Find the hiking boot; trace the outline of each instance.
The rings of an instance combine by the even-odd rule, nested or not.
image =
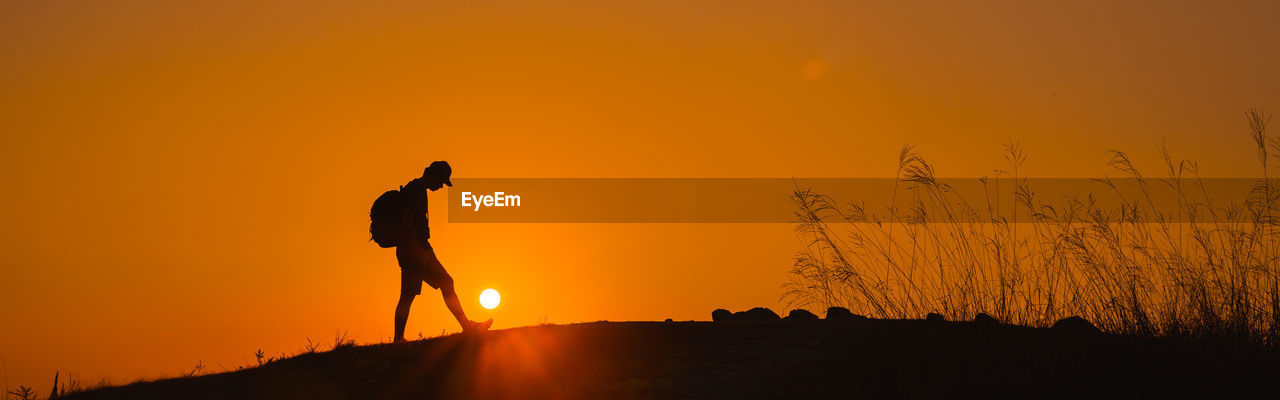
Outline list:
[[[478,322],[472,321],[467,324],[463,326],[464,333],[479,333],[486,332],[491,326],[493,322],[492,318],[482,322]]]

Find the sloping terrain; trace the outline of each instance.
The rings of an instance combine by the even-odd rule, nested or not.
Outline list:
[[[148,382],[75,394],[73,399],[367,399],[480,398],[578,399],[671,398],[940,397],[975,396],[1008,398],[1079,397],[1218,397],[1241,395],[1276,398],[1280,391],[1280,356],[1250,345],[1133,337],[966,322],[873,319],[844,321],[652,322],[604,322],[526,327],[491,332],[482,336],[456,335],[409,343],[360,346],[298,356],[250,369],[213,375]]]

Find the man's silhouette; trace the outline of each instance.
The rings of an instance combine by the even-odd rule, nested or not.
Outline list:
[[[404,332],[410,308],[414,298],[421,293],[423,281],[441,291],[445,303],[465,332],[485,331],[492,325],[492,319],[482,322],[471,321],[466,316],[455,291],[453,279],[446,271],[436,256],[428,240],[430,236],[427,215],[427,190],[435,191],[446,185],[450,186],[451,167],[445,161],[435,161],[425,169],[422,176],[412,180],[400,189],[401,205],[399,212],[399,233],[396,245],[396,255],[401,271],[401,283],[400,296],[395,312],[395,342],[404,341]]]

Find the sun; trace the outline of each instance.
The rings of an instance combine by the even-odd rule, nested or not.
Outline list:
[[[501,303],[501,297],[495,289],[490,288],[483,290],[479,297],[480,304],[486,309],[494,309]]]

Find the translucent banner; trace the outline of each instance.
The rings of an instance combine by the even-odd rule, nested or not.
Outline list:
[[[950,178],[907,180],[882,178],[456,178],[448,192],[448,221],[452,223],[795,223],[804,215],[818,215],[828,221],[934,223],[1080,221],[1121,222],[1139,219],[1148,222],[1258,221],[1280,212],[1269,206],[1280,194],[1273,179],[1271,187],[1262,178],[1229,178],[1192,180],[1057,178],[1020,179]]]

